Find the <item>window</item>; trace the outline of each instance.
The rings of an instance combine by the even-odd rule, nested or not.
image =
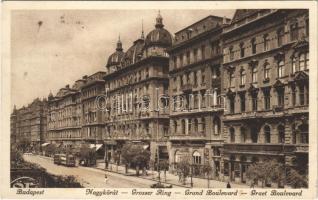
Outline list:
[[[305,68],[305,54],[301,53],[303,54],[300,54],[299,61],[299,65],[300,71],[303,71]]]
[[[295,23],[291,25],[290,28],[290,33],[291,41],[297,40],[298,38],[298,23]]]
[[[198,120],[196,119],[194,119],[194,132],[197,133],[198,133]]]
[[[230,81],[230,87],[235,87],[235,80],[234,73],[232,70],[230,73],[230,78],[229,83]]]
[[[252,68],[252,81],[253,83],[257,83],[257,67],[256,66]]]
[[[258,133],[256,128],[255,127],[251,127],[250,129],[251,137],[253,143],[257,143],[258,141]]]
[[[304,144],[308,144],[309,143],[308,132],[308,124],[302,124],[304,125],[300,125],[299,128],[301,139],[300,137],[301,141],[300,142]]]
[[[215,117],[213,121],[214,130],[214,134],[217,135],[219,135],[221,131],[220,132],[221,128],[221,126],[220,128],[221,124],[220,119],[217,117]]]
[[[284,107],[284,90],[285,89],[281,88],[277,90],[278,105],[278,106],[283,107]]]
[[[230,128],[229,133],[230,131],[230,142],[233,143],[235,142],[235,132],[234,128]]]
[[[201,164],[201,156],[199,152],[197,151],[196,150],[193,154],[193,164]]]
[[[205,135],[205,118],[203,118],[205,117],[201,118],[202,131]]]
[[[193,54],[194,58],[194,62],[197,62],[197,54],[198,50],[196,49],[195,48]]]
[[[252,95],[252,109],[253,111],[257,111],[257,107],[259,106],[257,106],[258,102],[258,93],[256,92],[255,91]]]
[[[186,131],[185,127],[185,121],[184,118],[181,122],[181,126],[182,130],[181,129],[182,133],[182,134],[186,134],[186,133],[185,129]]]
[[[285,127],[283,125],[279,125],[278,128],[278,142],[280,143],[284,143],[285,141]]]
[[[296,104],[296,91],[295,87],[292,87],[291,94],[292,92],[292,105],[295,106]]]
[[[174,68],[175,68],[179,67],[177,65],[177,57],[175,56],[174,55],[173,60]]]
[[[197,74],[196,70],[193,74],[194,78],[193,76],[194,80],[194,86],[197,86],[198,85],[197,80]]]
[[[202,60],[206,59],[205,58],[205,46],[204,45],[202,46],[201,47]]]
[[[240,130],[241,132],[241,143],[245,143],[246,141],[246,129],[243,127],[242,126]]]
[[[278,62],[278,77],[280,78],[284,76],[284,61],[282,60]]]
[[[294,57],[292,57],[292,74],[296,73],[297,72],[296,65],[296,58]]]
[[[306,27],[306,36],[309,36],[309,19],[306,19],[306,23],[305,21],[306,25],[305,24]]]
[[[305,61],[305,70],[307,70],[309,66],[309,52],[307,52],[305,58],[306,56]]]
[[[201,72],[202,75],[201,80],[201,84],[203,84],[204,86],[205,82],[205,69],[202,69]]]
[[[270,88],[267,88],[263,90],[264,96],[264,108],[265,110],[269,110],[270,108]]]
[[[243,94],[240,94],[240,103],[241,107],[240,105],[241,109],[241,112],[245,112],[246,109],[245,108],[246,103],[245,102],[245,93],[241,93]]]
[[[278,30],[277,33],[277,39],[278,47],[282,46],[283,44],[284,33],[284,29],[282,28]]]
[[[231,62],[234,58],[234,54],[233,47],[232,45],[229,49],[230,55],[230,60]]]
[[[190,64],[190,52],[187,52],[186,55],[187,64]]]
[[[267,80],[270,78],[270,67],[269,63],[265,63],[264,70],[264,79]]]
[[[271,132],[270,127],[266,125],[264,128],[265,142],[266,143],[270,143],[271,141]]]
[[[245,49],[243,41],[241,44],[240,42],[240,56],[242,59],[245,55]]]
[[[179,58],[180,62],[180,66],[183,66],[183,54],[180,54]]]
[[[229,101],[230,99],[230,112],[232,115],[235,111],[235,97],[233,96],[234,97],[230,97]]]
[[[256,52],[256,41],[254,37],[251,41],[252,54],[255,54]]]
[[[269,49],[269,44],[270,42],[268,34],[265,34],[263,40],[264,38],[264,51],[268,51]]]
[[[300,105],[304,105],[305,103],[305,99],[304,86],[302,85],[300,86],[299,87],[299,101]]]
[[[240,85],[245,85],[246,79],[246,74],[244,69],[242,69],[240,73]]]

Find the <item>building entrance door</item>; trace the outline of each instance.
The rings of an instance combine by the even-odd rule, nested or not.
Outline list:
[[[241,166],[241,181],[242,183],[246,183],[246,166],[247,165],[243,164]]]

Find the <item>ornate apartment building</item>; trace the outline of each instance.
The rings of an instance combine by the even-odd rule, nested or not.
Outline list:
[[[82,140],[90,144],[98,144],[99,148],[103,143],[102,136],[104,129],[103,112],[104,111],[97,106],[97,97],[105,94],[104,82],[103,77],[106,73],[101,71],[89,76],[84,78],[85,82],[81,87],[81,95],[82,117]],[[104,102],[100,101],[99,103],[101,104]]]
[[[54,97],[51,92],[48,98],[48,106],[47,125],[48,127],[47,136],[45,139],[46,142],[55,144],[59,147],[66,147],[74,150],[78,149],[82,142],[82,109],[80,88],[85,82],[85,76],[83,79],[77,80],[71,88],[69,85],[67,85],[59,90]]]
[[[28,105],[28,106],[17,109],[14,105],[14,109],[11,115],[11,139],[17,143],[22,141],[26,141],[30,143],[30,150],[39,150],[41,142],[45,136],[47,129],[46,125],[47,125],[46,119],[47,105],[47,100],[45,99],[41,100],[38,98]]]
[[[144,38],[143,30],[141,37],[135,41],[131,47],[125,52],[123,52],[121,40],[118,41],[116,50],[109,58],[106,67],[107,74],[104,76],[106,92],[105,129],[104,141],[107,146],[107,159],[112,162],[115,153],[120,154],[120,150],[123,144],[130,142],[134,142],[144,145],[144,148],[149,148],[151,152],[151,159],[156,160],[156,155],[160,152],[159,159],[168,159],[166,141],[168,136],[169,126],[169,110],[167,98],[169,81],[168,77],[169,65],[169,58],[166,50],[172,46],[172,35],[164,28],[163,19],[159,13],[156,19],[155,29],[153,30]]]
[[[261,9],[257,10],[237,10],[230,25],[223,30],[223,52],[224,58],[222,74],[224,87],[223,93],[226,97],[227,104],[223,119],[224,127],[224,149],[222,154],[223,160],[221,166],[225,180],[246,183],[246,170],[251,163],[264,162],[268,159],[274,159],[286,165],[286,170],[302,165],[303,171],[300,173],[308,173],[308,129],[309,77],[308,10],[280,10]]]
[[[221,35],[223,27],[223,23],[228,23],[230,19],[213,16],[209,16],[175,33],[175,38],[173,46],[169,49],[170,59],[169,75],[170,85],[169,92],[171,100],[170,121],[169,150],[171,170],[175,169],[177,163],[186,157],[191,160],[191,164],[196,165],[202,165],[206,164],[211,165],[214,170],[213,176],[217,176],[220,172],[220,161],[221,163],[220,151],[223,143],[222,130],[223,103],[221,95],[221,65],[222,61],[221,40]]]

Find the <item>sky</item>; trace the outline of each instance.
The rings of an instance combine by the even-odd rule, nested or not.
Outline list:
[[[98,71],[105,71],[105,66],[109,55],[115,51],[116,45],[119,35],[123,44],[124,51],[128,49],[141,34],[142,24],[143,24],[145,35],[154,29],[155,19],[159,10],[14,10],[11,17],[11,108],[14,104],[19,108],[30,103],[37,97],[42,98],[47,97],[51,90],[54,96],[59,89],[70,83],[71,87],[75,81],[86,75],[90,75]],[[166,29],[172,34],[201,19],[209,15],[224,16],[231,18],[234,14],[235,10],[161,10],[160,12]]]

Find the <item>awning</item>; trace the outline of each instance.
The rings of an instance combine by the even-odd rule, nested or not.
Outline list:
[[[150,146],[148,145],[143,145],[143,148],[144,150],[148,148]]]
[[[104,145],[102,144],[95,144],[97,145],[93,144],[90,144],[90,148],[92,149],[96,147],[95,151],[96,151],[102,147]]]
[[[44,147],[50,144],[51,143],[44,143],[40,146]]]

